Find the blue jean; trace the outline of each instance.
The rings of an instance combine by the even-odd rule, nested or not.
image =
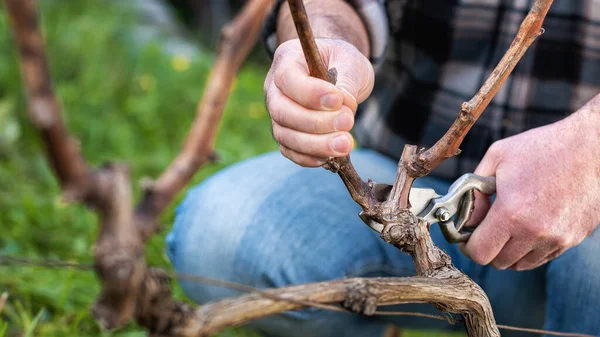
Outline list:
[[[268,288],[351,277],[410,276],[415,274],[411,258],[382,240],[358,218],[359,207],[353,202],[338,176],[323,169],[306,169],[293,164],[278,153],[269,153],[234,165],[214,175],[189,191],[184,201],[178,206],[174,228],[167,238],[169,256],[178,272],[203,275],[218,279],[239,282],[261,288]],[[499,271],[487,266],[480,266],[465,258],[455,245],[446,243],[437,226],[432,226],[432,235],[435,242],[451,256],[455,265],[483,287],[491,301],[498,323],[519,326],[600,335],[600,231],[596,231],[582,243],[545,266],[532,271],[518,272],[511,270]],[[380,336],[390,322],[401,327],[423,329],[462,329],[441,321],[411,317],[363,317],[359,315],[323,311],[319,309],[307,309],[276,315],[253,322],[249,325],[268,336]],[[357,150],[352,153],[352,159],[359,174],[379,182],[394,182],[397,162],[369,150]],[[183,289],[192,300],[201,303],[238,295],[238,291],[197,283],[182,282]],[[435,188],[439,193],[445,193],[451,182],[432,177],[425,177],[415,181],[415,186]],[[402,305],[399,309],[436,313],[429,304]],[[503,332],[503,336],[532,336],[524,333]]]

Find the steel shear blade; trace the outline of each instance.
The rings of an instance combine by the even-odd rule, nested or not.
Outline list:
[[[491,195],[496,192],[496,177],[484,177],[470,173],[463,175],[451,185],[446,195],[440,196],[431,188],[412,188],[409,197],[411,207],[410,211],[415,215],[430,223],[439,223],[442,232],[447,241],[452,243],[467,242],[475,225],[465,228],[465,224],[469,221],[473,212],[475,203],[475,189],[484,194]],[[393,185],[374,183],[372,188],[378,201],[386,201]],[[384,229],[384,225],[376,221],[362,211],[359,216],[372,229],[379,233]]]

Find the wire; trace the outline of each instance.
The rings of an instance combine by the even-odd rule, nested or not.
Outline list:
[[[319,303],[282,297],[247,285],[235,282],[218,280],[207,277],[196,275],[177,273],[167,273],[169,278],[184,281],[201,283],[237,290],[248,293],[255,293],[263,297],[278,301],[284,301],[304,306],[318,308],[331,311],[351,313],[351,312],[339,306]],[[50,269],[73,269],[85,271],[94,271],[94,264],[88,264],[52,259],[33,259],[17,256],[0,254],[0,266],[40,267]],[[499,329],[539,334],[568,337],[597,337],[589,334],[559,332],[536,329],[516,327],[507,325],[496,324]],[[450,323],[456,322],[453,318],[439,315],[435,315],[417,312],[395,311],[377,311],[372,315],[387,316],[412,316],[447,321]]]

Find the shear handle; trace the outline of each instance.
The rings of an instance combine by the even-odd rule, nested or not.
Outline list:
[[[469,190],[461,200],[461,204],[459,207],[456,222],[452,220],[444,221],[446,222],[440,221],[439,224],[440,228],[446,240],[451,243],[467,242],[473,230],[470,228],[466,228],[463,232],[463,227],[471,217],[474,207],[475,197],[474,190]]]
[[[457,214],[459,206],[464,195],[469,191],[474,189],[489,195],[494,194],[496,190],[496,181],[495,177],[484,177],[470,173],[467,173],[462,176],[451,185],[447,194],[437,199],[433,200],[429,207],[424,210],[419,216],[420,217],[431,223],[437,223],[439,220],[436,214],[438,210],[444,208],[452,216]]]
[[[483,177],[473,174],[465,174],[460,178],[451,186],[447,195],[435,201],[435,207],[430,211],[435,212],[443,206],[452,215],[457,214],[456,223],[452,220],[444,221],[439,221],[439,225],[446,240],[452,243],[463,242],[467,242],[473,230],[477,225],[470,227],[471,231],[467,232],[463,231],[463,228],[470,218],[474,209],[475,198],[474,189],[478,190],[483,193],[489,195],[495,193],[496,189],[496,182],[495,177]],[[430,212],[428,215],[435,214]]]

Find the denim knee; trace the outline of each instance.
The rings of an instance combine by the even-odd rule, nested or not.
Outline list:
[[[378,247],[381,243],[377,235],[361,223],[357,215],[359,208],[351,199],[337,176],[324,170],[304,169],[286,160],[279,153],[265,155],[225,169],[189,191],[177,210],[174,229],[167,237],[168,252],[177,272],[202,275],[218,279],[238,282],[261,288],[269,288],[345,277],[349,269],[356,269],[356,256],[383,255]],[[288,336],[339,336],[378,335],[386,324],[347,314],[324,312],[315,308],[290,312],[254,322],[252,326],[271,334],[281,332]],[[189,282],[181,282],[182,288],[191,299],[199,304],[241,294],[233,290]],[[395,167],[391,165],[390,170],[392,179]],[[342,242],[345,247],[335,246]]]
[[[546,326],[548,329],[600,335],[600,321],[598,317],[598,309],[600,305],[600,264],[598,260],[600,253],[600,227],[579,245],[567,251],[548,265],[546,277],[547,282],[546,289],[548,305],[547,310]]]
[[[219,279],[239,280],[241,271],[235,267],[236,253],[249,221],[259,209],[264,197],[269,195],[267,179],[275,184],[285,175],[281,173],[295,169],[292,164],[276,158],[274,154],[267,154],[229,167],[210,177],[189,191],[181,204],[177,207],[174,227],[167,237],[167,248],[168,254],[177,272],[203,275]],[[181,282],[183,289],[190,298],[197,302],[210,301],[239,294],[232,290],[188,282]],[[243,244],[252,244],[250,241]]]

